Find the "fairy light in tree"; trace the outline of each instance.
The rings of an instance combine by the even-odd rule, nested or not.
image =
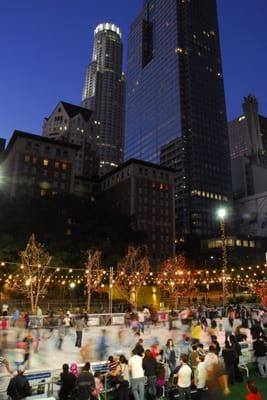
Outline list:
[[[127,254],[122,261],[118,263],[114,281],[114,285],[122,297],[135,307],[137,307],[139,293],[144,281],[146,280],[149,275],[150,265],[147,255],[147,249],[144,247],[129,247]]]

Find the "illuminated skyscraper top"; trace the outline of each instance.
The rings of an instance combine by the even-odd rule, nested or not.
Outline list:
[[[93,110],[95,125],[95,138],[98,150],[100,161],[100,171],[101,175],[109,171],[120,164],[123,160],[124,130],[124,92],[125,88],[124,79],[124,75],[122,71],[122,50],[121,31],[117,26],[111,23],[101,23],[96,28],[94,32],[94,43],[92,60],[88,67],[83,91],[82,102],[83,107]]]

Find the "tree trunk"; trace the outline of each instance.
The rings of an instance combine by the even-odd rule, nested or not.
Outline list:
[[[88,287],[87,300],[87,312],[90,313],[91,311],[91,288]]]

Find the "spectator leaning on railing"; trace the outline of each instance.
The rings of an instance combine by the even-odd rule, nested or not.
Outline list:
[[[31,395],[31,389],[28,381],[24,375],[24,368],[21,366],[18,371],[17,375],[11,378],[11,379],[8,386],[7,391],[8,396],[13,400],[20,400],[26,398],[26,397]]]

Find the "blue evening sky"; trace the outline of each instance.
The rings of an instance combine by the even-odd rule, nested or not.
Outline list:
[[[9,137],[14,129],[18,129],[41,134],[43,117],[48,115],[59,100],[63,100],[76,103],[80,102],[86,67],[91,57],[94,27],[100,22],[112,21],[122,29],[125,46],[130,24],[141,8],[143,0],[1,0],[0,27],[0,137]],[[228,117],[230,119],[241,113],[242,98],[250,92],[259,97],[261,113],[267,114],[267,46],[266,42],[267,0],[218,0],[218,4]]]

